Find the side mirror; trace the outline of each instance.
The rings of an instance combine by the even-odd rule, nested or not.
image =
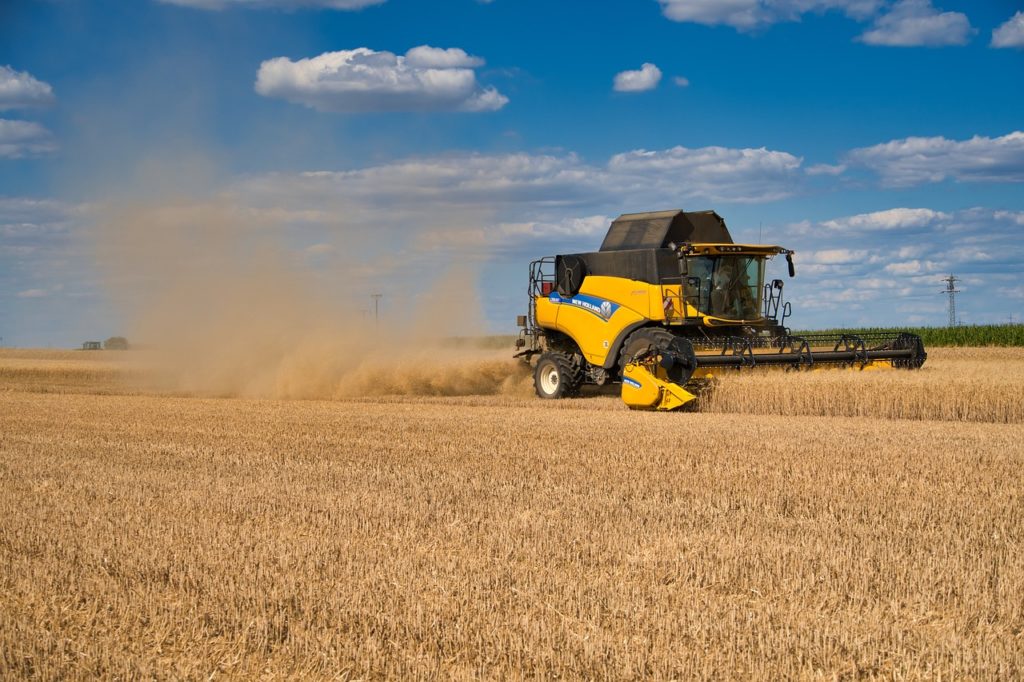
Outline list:
[[[525,339],[521,338],[517,338],[515,343],[515,347],[517,348],[521,348],[525,347],[526,343]]]
[[[795,277],[796,272],[792,253],[787,253],[786,258],[788,265],[789,277]]]

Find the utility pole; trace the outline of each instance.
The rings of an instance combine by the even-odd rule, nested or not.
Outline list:
[[[951,273],[950,275],[942,280],[947,284],[946,288],[940,292],[948,295],[949,299],[948,306],[948,326],[953,327],[957,326],[956,308],[955,299],[955,294],[960,293],[955,287],[956,282],[962,281]]]
[[[377,293],[371,294],[371,298],[373,298],[374,302],[374,312],[375,328],[379,328],[379,302],[383,295],[384,294]]]

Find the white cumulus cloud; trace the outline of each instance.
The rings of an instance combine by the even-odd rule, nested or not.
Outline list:
[[[648,91],[656,88],[662,77],[662,72],[657,66],[651,63],[644,63],[639,70],[628,70],[618,73],[614,78],[614,90],[618,92],[639,92]]]
[[[15,120],[0,119],[0,158],[19,158],[39,156],[53,152],[57,149],[57,144],[52,134],[43,126],[34,122]]]
[[[26,72],[19,72],[8,66],[0,66],[0,110],[47,106],[54,102],[54,96],[52,88],[49,84],[38,80]]]
[[[716,147],[694,148],[677,147],[663,150],[635,150],[613,156],[605,163],[587,163],[574,154],[468,154],[410,158],[354,170],[336,171],[314,171],[298,174],[269,174],[246,181],[246,194],[269,197],[280,194],[297,199],[294,209],[305,209],[318,203],[305,198],[336,197],[350,207],[359,204],[390,207],[471,206],[502,208],[529,205],[536,207],[580,206],[589,211],[610,204],[671,206],[689,201],[751,203],[772,201],[795,193],[799,188],[801,159],[783,151]]]
[[[911,260],[907,261],[889,263],[884,267],[884,271],[896,275],[914,275],[926,272],[934,272],[937,268],[936,264],[930,261]]]
[[[483,66],[485,62],[480,58],[469,55],[463,50],[458,48],[439,48],[423,45],[408,50],[405,56],[407,66],[427,69],[432,68],[444,69],[449,68],[473,68]]]
[[[873,25],[858,38],[864,44],[884,46],[942,46],[967,44],[975,32],[966,15],[959,12],[943,11],[934,7],[931,0],[897,0],[891,3],[884,0],[659,0],[664,15],[673,21],[697,23],[710,26],[727,25],[744,32],[758,31],[776,23],[800,21],[804,14],[837,11],[854,20],[862,22],[873,20]],[[1007,27],[1007,33],[1012,35],[1012,29]]]
[[[580,243],[599,241],[607,230],[612,218],[602,215],[571,217],[556,221],[534,220],[489,224],[467,229],[446,229],[430,230],[419,236],[415,243],[418,249],[441,250],[460,252],[479,252],[484,250],[494,254],[513,254],[521,252],[527,244],[531,250],[540,249],[552,251],[577,248]]]
[[[624,182],[640,191],[647,187],[669,193],[673,189],[679,196],[696,195],[716,200],[746,203],[777,200],[794,194],[797,189],[802,159],[787,152],[769,150],[765,148],[741,149],[714,146],[694,149],[678,146],[670,149],[658,151],[638,150],[616,155],[609,161],[609,169]]]
[[[575,155],[554,156],[516,153],[487,155],[481,154],[446,155],[403,159],[383,164],[345,171],[313,171],[295,174],[270,174],[248,179],[239,188],[258,203],[266,202],[294,209],[306,209],[336,200],[343,202],[350,217],[377,216],[380,210],[415,215],[426,208],[443,214],[450,206],[454,212],[500,209],[525,205],[550,207],[587,204],[603,194],[605,185],[603,171],[583,164]]]
[[[828,265],[841,265],[853,263],[859,263],[867,261],[869,257],[869,251],[862,249],[824,249],[815,251],[801,252],[801,263]]]
[[[255,89],[260,95],[288,100],[322,111],[348,112],[441,110],[479,112],[499,110],[509,101],[493,87],[484,87],[478,83],[474,68],[483,65],[484,61],[457,48],[445,49],[419,45],[402,55],[365,48],[324,53],[316,57],[293,61],[285,56],[264,61],[258,71]]]
[[[994,217],[999,220],[1009,222],[1017,225],[1024,226],[1024,211],[1008,211],[1003,210],[994,212]]]
[[[671,20],[709,25],[727,25],[742,31],[752,31],[778,22],[798,21],[803,14],[810,12],[840,11],[854,19],[866,19],[876,12],[883,4],[882,0],[659,0],[664,15]]]
[[[231,8],[274,8],[286,10],[291,10],[313,8],[340,10],[356,10],[375,5],[383,4],[387,0],[158,0],[163,3],[208,10],[221,10]]]
[[[869,45],[902,47],[919,46],[936,47],[940,46],[965,45],[975,32],[965,14],[957,12],[944,12],[934,7],[929,0],[898,0],[887,13],[883,14],[876,19],[872,28],[860,36],[859,40]]]
[[[836,165],[820,163],[810,166],[806,169],[806,173],[811,176],[836,176],[840,175],[846,171],[847,167],[845,164],[834,164]]]
[[[849,162],[867,168],[879,174],[884,184],[895,187],[908,186],[951,179],[962,181],[1007,182],[1024,182],[1024,132],[1016,131],[1001,137],[993,138],[978,136],[962,141],[950,140],[944,137],[911,137],[851,151],[848,156]]]
[[[681,207],[692,210],[715,208],[726,213],[725,204],[767,202],[799,190],[801,160],[787,153],[763,149],[678,148],[655,151],[635,150],[604,160],[587,161],[574,154],[452,154],[406,158],[355,169],[263,174],[241,178],[228,191],[232,199],[250,208],[257,216],[294,227],[309,236],[338,227],[371,233],[376,244],[392,242],[417,254],[449,251],[479,256],[486,254],[523,261],[544,253],[572,252],[598,246],[612,216],[631,211]],[[318,248],[304,251],[304,258],[345,258],[344,247],[328,254]],[[310,236],[306,244],[331,244],[331,238]]]
[[[925,208],[894,208],[885,210],[829,220],[820,223],[821,227],[830,230],[848,232],[868,232],[923,228],[950,220],[949,214]]]
[[[754,203],[771,201],[791,195],[799,189],[801,159],[785,152],[764,149],[696,148],[678,147],[659,151],[636,150],[614,156],[605,163],[587,163],[574,154],[465,154],[412,158],[351,170],[268,174],[247,179],[236,187],[257,206],[317,220],[313,207],[340,203],[352,221],[364,218],[379,225],[379,211],[414,217],[424,210],[457,214],[490,212],[509,215],[508,225],[520,224],[530,211],[565,211],[567,216],[596,215],[619,209],[644,210],[653,206],[708,206],[713,202]],[[568,228],[578,230],[592,227],[572,222]],[[549,234],[557,231],[549,226],[542,228]]]
[[[993,31],[991,42],[991,46],[997,48],[1024,48],[1024,11],[1018,11],[1009,19],[1003,24]]]

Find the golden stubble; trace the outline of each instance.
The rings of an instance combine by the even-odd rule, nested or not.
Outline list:
[[[68,392],[77,356],[51,359],[54,385],[42,374],[23,390],[4,381],[0,401],[0,666],[8,676],[48,679],[109,677],[419,679],[427,678],[1016,679],[1024,672],[1024,570],[1019,559],[1024,542],[1023,425],[884,418],[628,412],[614,396],[549,402],[507,395],[439,397],[423,386],[413,395],[328,401],[216,399],[166,395],[96,395],[86,375]],[[82,354],[89,372],[108,360]],[[1019,371],[1020,358],[1007,360],[1007,371]]]
[[[811,371],[760,371],[723,373],[700,396],[696,409],[709,412],[778,415],[783,416],[852,416],[894,419],[937,420],[956,422],[1024,423],[1024,402],[1021,388],[1024,384],[1024,348],[938,348],[928,350],[929,358],[921,370],[860,371],[856,369]]]
[[[775,415],[779,416],[862,417],[890,420],[936,420],[951,422],[1024,423],[1024,406],[1019,389],[1024,382],[1024,349],[1014,348],[930,348],[928,361],[922,370],[859,371],[855,370],[722,372],[713,383],[695,388],[699,399],[689,408],[704,413]],[[267,377],[262,393],[254,383],[238,382],[249,387],[250,396],[304,399],[417,401],[438,397],[461,397],[461,404],[515,407],[536,400],[530,366],[511,358],[513,350],[486,350],[470,343],[442,340],[389,348],[375,345],[371,329],[360,353],[347,359],[337,355],[337,338],[328,337],[318,349],[307,340],[301,351],[269,356],[270,368],[255,368]],[[247,393],[226,390],[229,384],[198,381],[191,390],[183,380],[194,367],[187,362],[168,378],[166,359],[145,350],[124,353],[22,350],[4,349],[0,351],[0,379],[5,387],[28,391],[182,394],[228,397]],[[583,399],[545,402],[546,408],[591,411],[624,410],[616,385],[601,389],[586,387]]]

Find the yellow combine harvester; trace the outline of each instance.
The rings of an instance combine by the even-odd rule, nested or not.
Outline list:
[[[519,318],[518,356],[530,361],[538,355],[534,371],[536,394],[548,400],[576,395],[582,385],[621,382],[623,400],[632,408],[672,410],[696,398],[685,386],[691,379],[708,378],[718,370],[781,366],[800,369],[841,366],[859,368],[920,368],[927,357],[919,336],[906,333],[888,333],[792,336],[785,324],[792,307],[782,301],[783,280],[764,281],[766,261],[780,255],[786,258],[790,277],[795,276],[792,251],[778,246],[735,244],[723,220],[715,211],[685,212],[679,210],[623,215],[613,222],[598,252],[547,257],[530,263],[529,314]]]

